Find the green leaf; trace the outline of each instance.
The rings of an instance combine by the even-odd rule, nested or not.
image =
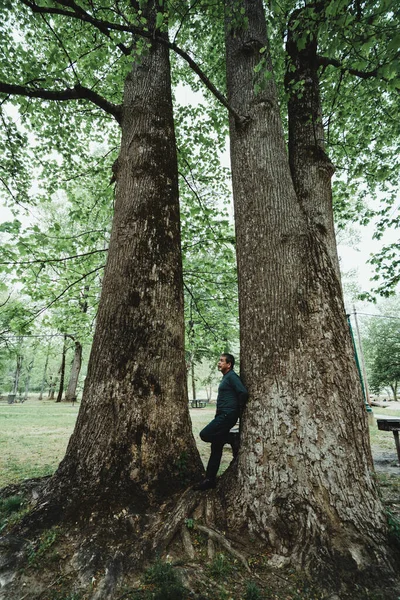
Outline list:
[[[0,232],[2,232],[14,234],[18,234],[20,230],[21,226],[21,222],[17,219],[13,220],[15,221],[9,222],[3,222],[0,226]]]
[[[164,19],[164,13],[162,12],[157,12],[156,17],[156,29],[159,29],[163,23]]]

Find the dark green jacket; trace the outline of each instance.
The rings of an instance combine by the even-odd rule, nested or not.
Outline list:
[[[236,411],[239,413],[244,406],[248,398],[248,393],[239,376],[234,371],[230,370],[224,375],[218,388],[217,405],[217,412],[227,412]]]

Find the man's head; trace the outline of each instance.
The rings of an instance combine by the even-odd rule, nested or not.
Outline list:
[[[224,353],[220,355],[220,358],[217,365],[218,370],[225,374],[229,371],[233,369],[235,361],[234,356],[228,353]]]

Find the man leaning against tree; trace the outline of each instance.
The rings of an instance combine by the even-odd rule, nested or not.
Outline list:
[[[235,361],[234,356],[228,353],[222,353],[218,362],[217,368],[223,375],[218,391],[216,413],[215,417],[200,433],[200,437],[203,441],[211,443],[211,452],[206,471],[206,478],[193,489],[203,491],[216,487],[216,477],[220,464],[224,445],[229,443],[232,447],[233,455],[235,459],[239,450],[239,435],[229,431],[235,425],[239,417],[248,398],[248,393],[240,378],[233,369]]]

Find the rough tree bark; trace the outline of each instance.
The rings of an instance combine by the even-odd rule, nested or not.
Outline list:
[[[245,527],[269,543],[276,564],[292,563],[298,567],[334,578],[338,564],[357,570],[377,565],[385,553],[386,526],[374,479],[365,412],[346,321],[337,269],[332,256],[331,240],[326,233],[332,220],[328,176],[319,177],[314,161],[307,160],[302,137],[298,149],[292,128],[292,174],[286,151],[274,78],[261,82],[262,90],[255,94],[254,68],[264,56],[267,70],[272,73],[262,0],[243,0],[238,6],[228,1],[226,25],[227,83],[229,100],[238,113],[250,116],[246,125],[230,120],[232,174],[236,224],[241,335],[241,373],[251,395],[243,421],[242,442],[236,477],[227,478],[229,504],[228,521],[231,527]],[[233,27],[234,11],[244,7],[249,27]],[[307,191],[318,179],[318,192],[307,197]]]
[[[68,487],[67,499],[81,494],[83,488],[87,502],[100,498],[123,503],[139,497],[154,498],[165,497],[199,477],[202,466],[192,433],[189,414],[184,349],[184,318],[177,161],[172,106],[169,55],[167,47],[153,40],[150,46],[134,64],[125,81],[122,117],[122,134],[120,154],[114,168],[116,183],[115,211],[93,343],[79,416],[64,459],[49,485],[49,498],[60,498]]]
[[[80,373],[82,361],[82,345],[78,340],[74,340],[75,345],[74,356],[72,364],[67,390],[65,396],[65,401],[68,401],[72,402],[76,401],[76,390]]]

